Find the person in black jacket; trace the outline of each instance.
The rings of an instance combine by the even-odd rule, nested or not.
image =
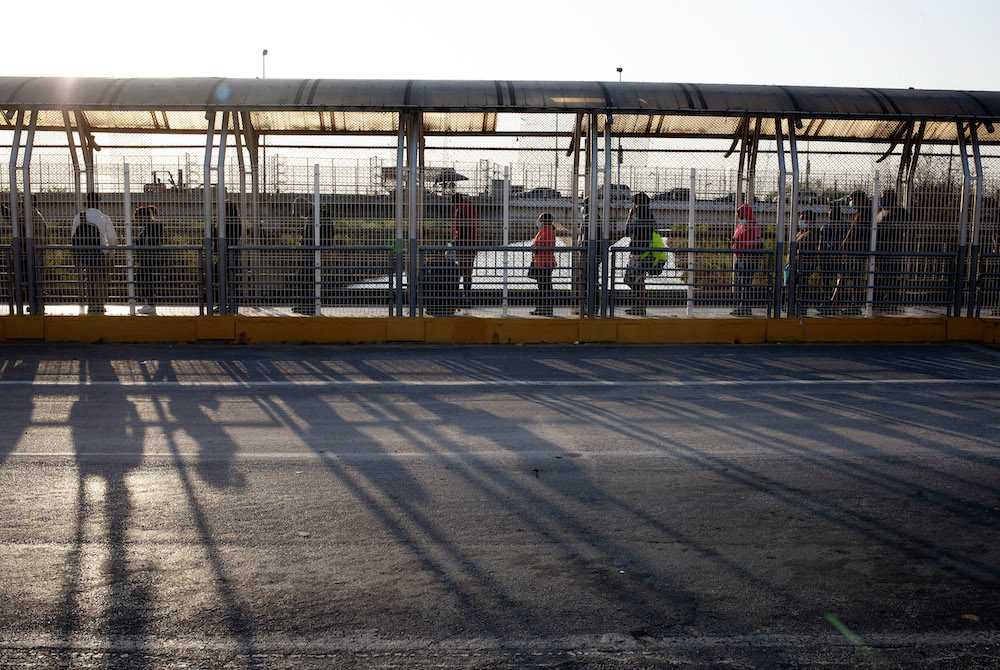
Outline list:
[[[643,250],[652,247],[652,238],[657,226],[656,221],[651,212],[649,197],[640,191],[633,196],[633,205],[627,217],[625,235],[630,238],[629,246],[641,249],[631,252],[623,280],[635,293],[636,297],[634,306],[626,310],[626,314],[637,316],[646,316],[646,292],[645,281],[655,261],[654,256]]]
[[[164,266],[164,253],[155,250],[163,244],[163,224],[157,219],[158,211],[155,206],[144,206],[136,209],[133,214],[133,222],[144,227],[133,243],[138,247],[135,254],[136,264],[136,288],[138,297],[147,303],[136,312],[146,315],[156,315],[156,293],[163,288]]]
[[[851,194],[851,203],[855,210],[854,216],[840,245],[840,251],[847,252],[843,257],[843,270],[838,280],[838,298],[844,304],[843,313],[847,315],[861,315],[861,305],[866,300],[864,295],[867,284],[867,266],[868,256],[863,253],[870,251],[870,239],[872,226],[871,199],[864,191],[858,190]]]
[[[884,312],[895,313],[902,311],[905,260],[903,256],[886,254],[898,254],[908,250],[908,242],[913,224],[911,215],[906,209],[898,204],[896,191],[887,189],[880,199],[880,210],[877,220],[877,234],[876,251],[882,253],[876,257],[875,292],[874,296],[875,306]]]

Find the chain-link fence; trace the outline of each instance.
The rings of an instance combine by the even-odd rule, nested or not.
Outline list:
[[[37,132],[29,161],[25,138],[3,133],[15,170],[0,166],[4,224],[0,231],[0,297],[7,312],[183,315],[212,312],[265,316],[291,314],[356,316],[438,314],[527,316],[928,315],[974,312],[994,316],[1000,308],[1000,234],[996,147],[963,142],[920,145],[887,132],[885,122],[853,122],[872,142],[830,142],[807,137],[815,122],[739,124],[728,118],[703,118],[700,138],[648,135],[653,118],[619,117],[607,129],[601,116],[593,129],[585,114],[487,114],[490,133],[452,133],[469,122],[439,113],[414,133],[401,116],[381,114],[363,127],[379,129],[370,135],[250,135],[244,121],[217,119],[210,135],[99,134],[88,152],[56,132]],[[92,217],[107,215],[115,248],[83,248],[73,232]],[[88,208],[88,191],[99,199]]]

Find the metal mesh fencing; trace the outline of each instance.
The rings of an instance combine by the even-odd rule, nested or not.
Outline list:
[[[775,121],[763,120],[760,141],[733,136],[732,119],[704,119],[705,138],[647,137],[624,133],[606,140],[570,114],[501,114],[484,116],[497,136],[448,135],[467,122],[442,115],[424,119],[426,134],[412,175],[406,158],[399,173],[398,124],[384,123],[384,134],[361,136],[276,136],[260,139],[252,149],[229,129],[222,152],[220,119],[206,157],[205,136],[116,135],[98,136],[92,171],[76,146],[77,162],[70,160],[65,135],[38,132],[27,183],[21,169],[14,174],[20,224],[28,192],[33,226],[15,237],[8,213],[0,237],[7,256],[0,296],[16,312],[15,292],[26,311],[79,314],[82,305],[111,314],[195,314],[209,309],[258,316],[293,314],[368,316],[463,310],[470,315],[745,316],[776,314],[832,316],[953,314],[970,308],[991,316],[1000,308],[998,214],[1000,156],[994,147],[983,147],[980,171],[969,146],[927,145],[915,163],[912,148],[881,123],[854,122],[879,143],[839,143],[798,139],[794,158],[787,123],[779,144],[773,137]],[[99,262],[74,252],[72,231],[90,189],[99,194],[98,210],[110,217],[118,242]],[[657,243],[636,245],[635,206],[645,198]],[[753,249],[733,249],[740,224],[757,231]],[[11,174],[1,165],[2,201],[9,206]],[[749,206],[750,218],[736,215],[740,205]]]

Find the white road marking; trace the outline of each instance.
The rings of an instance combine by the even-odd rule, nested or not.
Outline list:
[[[116,380],[72,380],[64,379],[0,380],[0,387],[58,387],[63,388],[86,387],[172,388],[286,388],[303,387],[326,388],[377,387],[579,387],[602,387],[611,388],[634,387],[736,387],[773,386],[827,386],[831,385],[852,386],[875,385],[945,385],[949,384],[970,385],[1000,385],[1000,379],[916,378],[896,378],[892,379],[798,379],[776,380],[477,380],[388,380],[366,379],[326,380],[309,379],[297,380],[138,380],[134,379]]]

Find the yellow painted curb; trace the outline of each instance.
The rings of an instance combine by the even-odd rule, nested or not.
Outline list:
[[[386,318],[333,318],[311,317],[235,317],[235,338],[238,343],[265,343],[366,343],[386,341]]]
[[[782,319],[686,319],[682,318],[640,319],[446,318],[357,318],[201,316],[179,317],[42,316],[13,315],[0,318],[0,341],[31,340],[53,342],[188,342],[207,341],[241,343],[368,343],[401,342],[463,344],[562,343],[586,342],[597,343],[703,344],[808,343],[878,343],[977,342],[1000,345],[1000,320],[991,318],[935,317],[928,318]]]

